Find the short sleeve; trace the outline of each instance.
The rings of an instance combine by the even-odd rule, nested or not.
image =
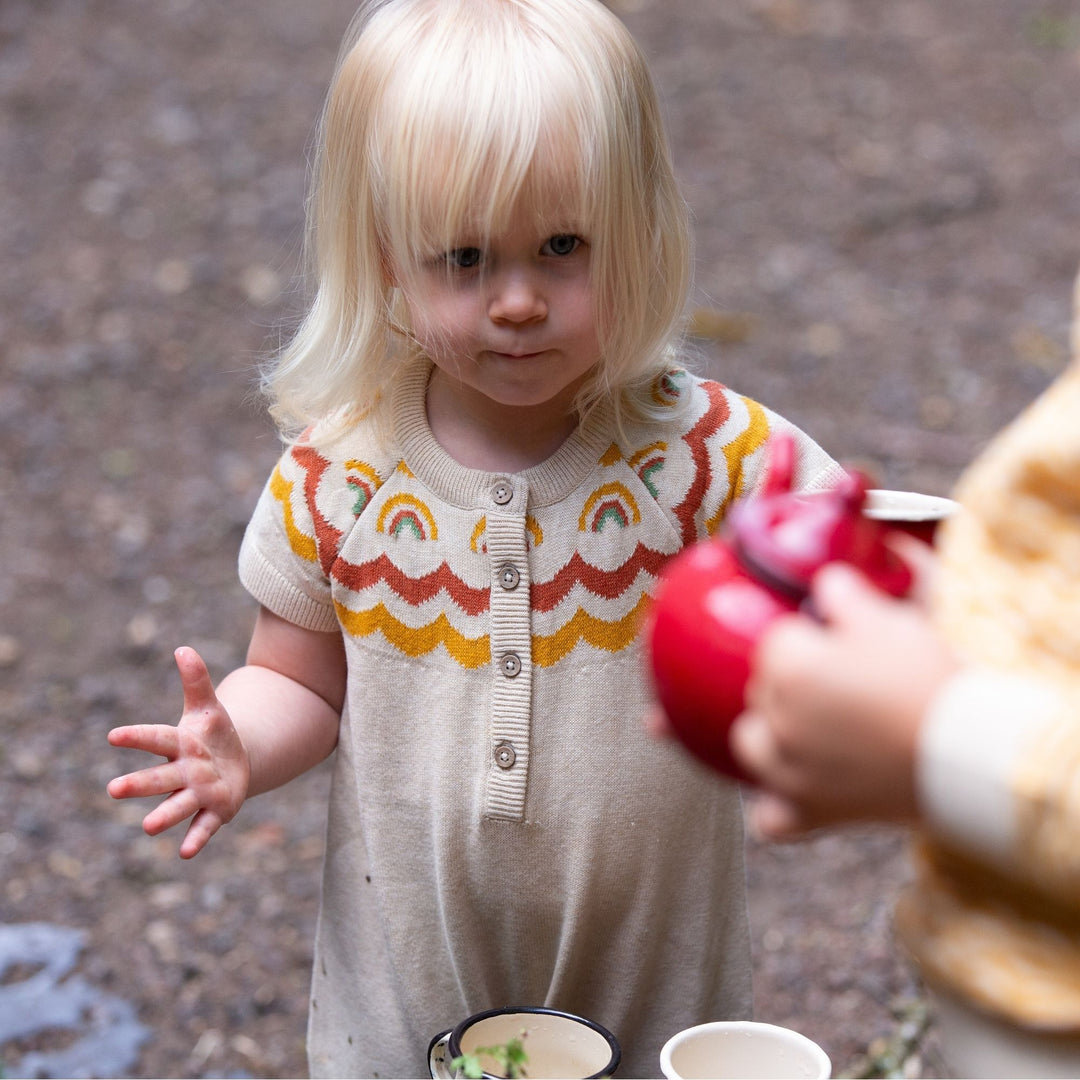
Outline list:
[[[294,450],[282,456],[264,488],[245,533],[239,556],[239,575],[242,584],[259,603],[282,618],[305,629],[328,632],[338,629],[325,557],[321,551],[308,471]]]

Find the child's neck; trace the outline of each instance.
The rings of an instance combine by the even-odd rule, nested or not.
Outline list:
[[[491,472],[516,473],[539,464],[556,452],[577,426],[577,416],[568,403],[553,401],[534,406],[515,406],[501,404],[469,390],[449,379],[436,368],[427,387],[426,406],[428,424],[437,442],[452,458],[464,467]]]

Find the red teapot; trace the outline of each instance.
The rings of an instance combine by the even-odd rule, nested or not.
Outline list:
[[[781,433],[770,438],[767,476],[761,491],[733,506],[718,537],[691,545],[670,560],[662,572],[651,610],[647,640],[655,689],[675,733],[694,754],[717,770],[742,781],[748,779],[733,759],[728,746],[728,729],[742,710],[755,647],[767,626],[779,615],[807,609],[811,578],[822,565],[835,561],[849,561],[884,591],[898,597],[906,594],[914,583],[910,569],[883,540],[890,529],[862,514],[869,482],[860,472],[849,472],[833,489],[810,493],[792,491],[795,446],[791,436]]]

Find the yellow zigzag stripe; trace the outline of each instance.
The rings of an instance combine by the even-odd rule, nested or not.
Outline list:
[[[339,602],[334,603],[342,627],[353,637],[364,637],[380,631],[388,642],[405,654],[415,658],[431,652],[441,644],[452,658],[467,669],[476,669],[489,663],[491,659],[490,636],[486,635],[470,640],[451,626],[445,614],[441,613],[434,621],[421,628],[409,627],[393,616],[381,603],[366,611],[352,611]],[[611,623],[597,618],[579,608],[569,622],[550,636],[534,636],[532,640],[532,659],[535,666],[550,667],[570,653],[579,640],[614,654],[630,645],[636,637],[649,603],[649,595],[643,594],[633,610],[621,619]]]
[[[479,540],[486,530],[486,516],[481,516],[476,525],[472,533],[470,540],[470,549],[474,552],[479,553]]]
[[[760,404],[746,397],[741,397],[748,409],[748,423],[746,428],[734,439],[722,448],[727,463],[728,479],[728,493],[715,515],[704,523],[709,536],[714,533],[725,516],[731,504],[741,495],[743,487],[743,476],[741,465],[743,459],[753,453],[763,445],[770,434],[768,421],[763,408]]]
[[[539,546],[543,541],[543,531],[539,524],[533,515],[527,513],[525,521],[525,528],[532,536],[534,548]]]
[[[407,655],[415,658],[427,654],[442,644],[453,659],[466,668],[475,669],[489,663],[491,658],[490,639],[488,634],[476,639],[469,639],[453,628],[444,613],[440,613],[434,621],[421,628],[412,628],[395,618],[381,603],[369,610],[358,612],[350,610],[339,602],[334,602],[338,617],[345,630],[354,637],[364,637],[380,630],[388,642]]]
[[[648,594],[643,594],[633,610],[621,619],[613,622],[607,622],[591,615],[579,608],[573,617],[566,624],[550,636],[534,636],[532,643],[532,657],[534,664],[544,667],[551,666],[564,657],[572,650],[579,640],[600,649],[614,653],[626,648],[636,637],[649,602]]]
[[[309,562],[316,562],[318,555],[315,538],[304,533],[296,526],[291,503],[291,495],[294,485],[292,481],[286,480],[279,467],[275,467],[270,482],[270,489],[273,496],[282,504],[284,525],[291,549],[299,556]]]

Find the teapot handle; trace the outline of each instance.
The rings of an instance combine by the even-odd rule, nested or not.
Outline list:
[[[766,474],[761,491],[762,496],[772,496],[791,491],[794,480],[795,452],[795,440],[789,432],[776,432],[769,439],[767,445],[767,459]]]

